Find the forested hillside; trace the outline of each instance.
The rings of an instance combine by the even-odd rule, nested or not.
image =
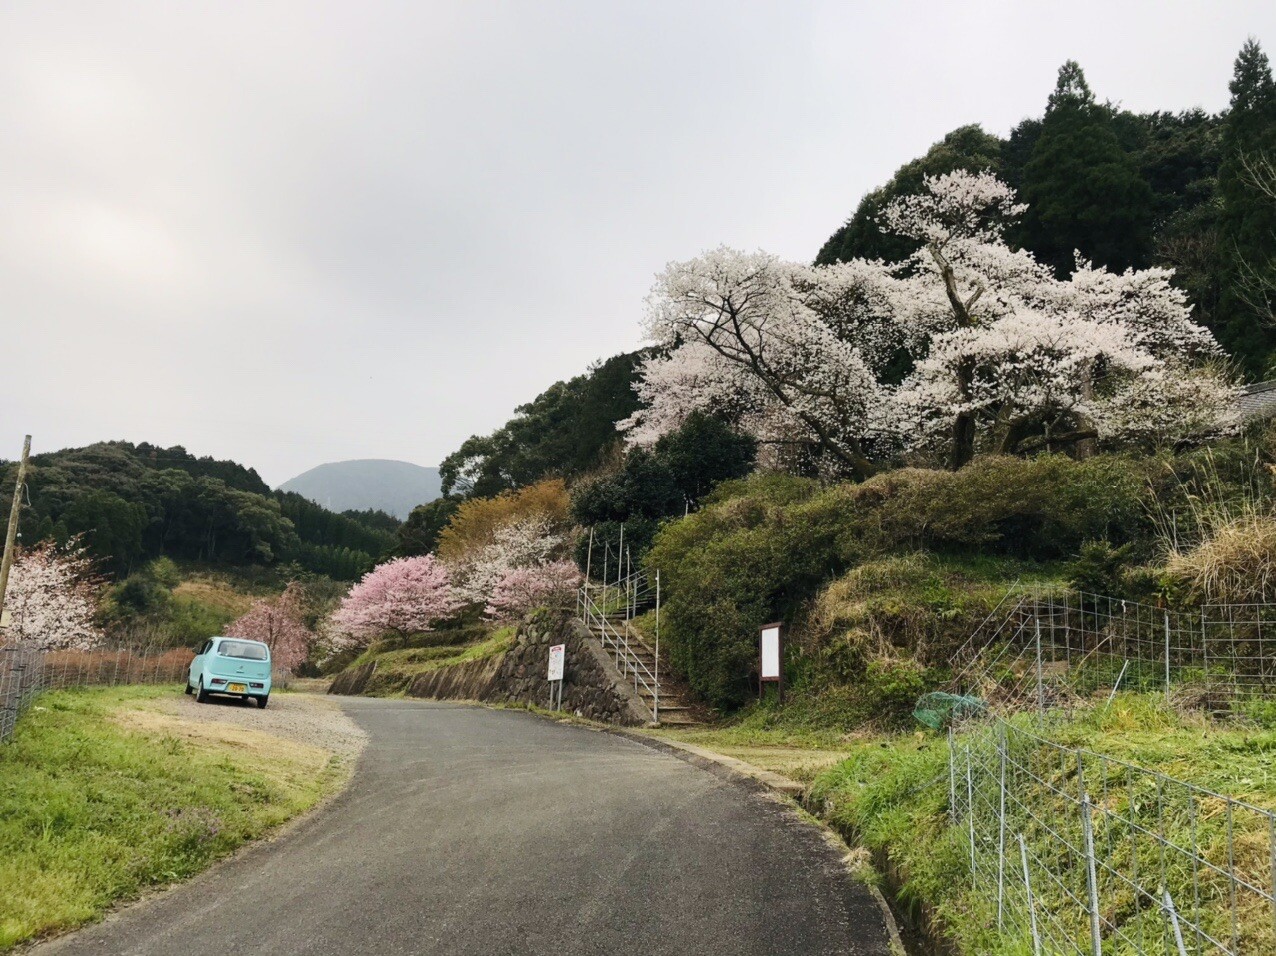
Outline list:
[[[923,155],[901,166],[889,182],[865,195],[848,220],[825,243],[815,260],[822,265],[859,258],[903,262],[920,243],[882,232],[879,216],[891,199],[919,191],[925,176],[963,170],[989,170],[1016,190],[1029,209],[1007,238],[1054,268],[1061,278],[1075,267],[1074,253],[1110,270],[1164,266],[1176,269],[1175,282],[1195,303],[1195,314],[1252,378],[1271,377],[1276,338],[1271,270],[1276,252],[1276,221],[1253,161],[1276,152],[1276,95],[1266,57],[1253,40],[1240,51],[1231,85],[1231,109],[1217,116],[1198,110],[1133,113],[1100,96],[1121,97],[1121,90],[1091,91],[1079,64],[1066,63],[1040,117],[1025,118],[1003,138],[972,125],[956,128]]]
[[[273,493],[254,470],[234,462],[193,456],[180,446],[165,449],[144,443],[104,442],[84,447],[39,454],[31,458],[27,481],[30,504],[22,513],[21,533],[26,544],[49,538],[61,543],[78,534],[104,571],[120,577],[151,559],[163,556],[217,566],[249,566],[296,562],[308,571],[342,579],[356,578],[394,545],[396,539],[384,515],[350,516],[335,514],[295,494]],[[16,464],[3,467],[4,508],[8,509]]]
[[[442,493],[487,496],[531,484],[545,476],[574,477],[599,466],[608,450],[620,444],[615,424],[633,413],[640,403],[632,388],[636,369],[646,355],[645,351],[619,354],[595,365],[585,374],[554,384],[531,402],[515,409],[515,416],[491,435],[471,437],[442,461]]]

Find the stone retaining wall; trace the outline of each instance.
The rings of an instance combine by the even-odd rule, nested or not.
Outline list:
[[[406,693],[420,698],[532,704],[548,708],[550,704],[550,685],[546,677],[550,645],[566,644],[562,709],[582,717],[630,726],[646,724],[651,715],[588,629],[573,617],[561,612],[537,611],[520,624],[514,646],[503,654],[424,672],[415,678]],[[330,693],[363,694],[376,663],[346,670],[334,680]]]

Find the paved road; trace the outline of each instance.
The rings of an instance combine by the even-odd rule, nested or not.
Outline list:
[[[636,954],[886,954],[889,946],[881,915],[867,892],[847,881],[837,853],[809,826],[762,794],[626,738],[554,723],[523,713],[435,703],[349,698],[342,704],[370,736],[352,785],[342,796],[286,836],[102,923],[37,949],[46,954],[193,954],[221,952],[289,954]]]

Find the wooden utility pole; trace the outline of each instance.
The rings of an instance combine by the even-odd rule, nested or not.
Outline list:
[[[22,497],[31,444],[31,435],[26,435],[11,504],[11,509],[2,561],[0,565],[0,616],[3,612],[9,577],[13,559],[20,515]]]

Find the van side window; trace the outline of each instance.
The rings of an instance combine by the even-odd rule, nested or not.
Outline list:
[[[212,640],[207,640],[198,653],[201,655],[206,654],[210,649],[212,645]]]

